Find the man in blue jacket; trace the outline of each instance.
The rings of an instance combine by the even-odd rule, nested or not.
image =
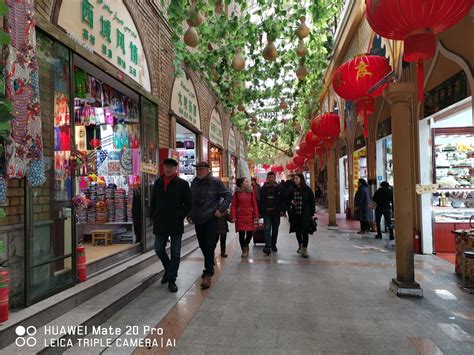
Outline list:
[[[194,165],[196,168],[196,177],[191,184],[192,198],[192,207],[188,217],[188,222],[194,223],[199,245],[204,257],[205,270],[203,272],[201,287],[203,289],[209,288],[211,284],[211,278],[214,273],[214,259],[215,239],[217,224],[217,219],[225,214],[232,200],[232,194],[224,185],[221,181],[210,174],[210,165],[204,161]]]

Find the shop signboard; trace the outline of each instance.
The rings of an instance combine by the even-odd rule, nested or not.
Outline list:
[[[144,173],[154,175],[158,175],[159,170],[157,164],[143,162],[141,163],[141,167],[142,173]]]
[[[438,185],[436,184],[424,184],[426,185],[420,184],[416,184],[416,193],[419,194],[429,194],[437,192],[438,188]]]
[[[142,44],[136,26],[123,1],[119,0],[72,0],[70,1],[62,1],[57,23],[75,42],[89,51],[95,53],[106,60],[119,69],[123,73],[127,75],[138,83],[147,91],[151,92],[151,85],[147,62]]]
[[[358,187],[359,171],[359,156],[358,152],[354,152],[353,155],[353,177],[354,187],[354,191],[357,191]]]
[[[210,130],[209,135],[210,141],[223,147],[223,134],[222,121],[219,113],[217,109],[215,107],[212,111],[211,115],[210,126]]]
[[[231,128],[229,132],[229,134],[228,149],[230,153],[235,154],[237,150],[236,143],[235,132],[233,128]]]
[[[200,115],[196,92],[192,81],[189,77],[183,76],[185,77],[176,77],[173,86],[171,100],[171,110],[178,116],[190,123],[199,130],[201,130],[201,126]]]
[[[244,140],[241,140],[240,143],[239,152],[240,158],[245,160],[246,159],[245,150],[245,144]]]
[[[437,112],[458,102],[467,97],[467,78],[464,71],[460,71],[431,90],[426,93],[424,104],[424,116],[427,117]]]

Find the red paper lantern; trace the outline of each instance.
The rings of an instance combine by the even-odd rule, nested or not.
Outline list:
[[[313,146],[317,146],[319,143],[324,142],[328,148],[328,151],[334,139],[338,137],[340,133],[340,119],[338,115],[333,113],[327,113],[316,117],[312,122],[311,126],[313,135],[317,135],[320,140],[315,142],[317,143]]]
[[[418,71],[418,97],[421,102],[424,98],[423,83],[423,61],[432,58],[435,53],[435,34],[443,31],[459,22],[469,11],[474,4],[474,0],[366,0],[367,8],[367,19],[374,32],[386,38],[404,41],[404,60],[408,62],[416,62]]]
[[[262,164],[262,168],[265,170],[268,170],[270,167],[270,165],[268,164]]]
[[[364,136],[368,137],[368,116],[373,114],[375,102],[374,98],[382,94],[388,83],[382,85],[374,91],[369,94],[369,90],[374,86],[392,70],[386,57],[371,55],[360,55],[346,62],[337,69],[333,81],[333,87],[336,93],[343,98],[350,101],[355,101],[357,114],[364,117]]]
[[[305,159],[303,156],[297,155],[293,158],[295,165],[296,163],[297,167],[302,167],[304,165]]]
[[[286,165],[287,170],[291,171],[296,169],[297,167],[297,165],[293,162],[291,162]]]
[[[317,142],[318,137],[311,131],[310,131],[306,134],[305,139],[305,143],[313,149],[314,149],[315,146]]]

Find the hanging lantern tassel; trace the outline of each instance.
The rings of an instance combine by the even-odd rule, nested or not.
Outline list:
[[[369,118],[367,114],[364,114],[364,137],[367,138],[368,138],[369,132]]]

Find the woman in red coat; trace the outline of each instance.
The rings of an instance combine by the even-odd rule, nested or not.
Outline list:
[[[231,216],[232,220],[235,224],[236,231],[239,233],[239,239],[242,250],[242,258],[248,257],[249,247],[250,242],[257,223],[259,214],[255,194],[247,178],[237,178],[236,183],[237,187],[232,198],[231,211]]]

